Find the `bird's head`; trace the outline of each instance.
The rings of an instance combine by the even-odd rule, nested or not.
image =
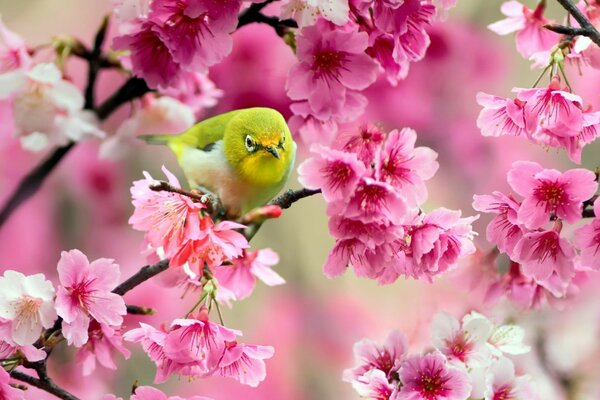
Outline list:
[[[240,111],[227,125],[224,136],[224,148],[228,161],[233,167],[244,179],[253,184],[267,186],[279,183],[286,175],[294,156],[295,146],[288,127],[282,115],[275,110],[268,108],[251,108]]]

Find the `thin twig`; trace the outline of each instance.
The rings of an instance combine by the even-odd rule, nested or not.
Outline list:
[[[293,203],[303,198],[311,196],[322,192],[320,189],[308,189],[304,188],[297,190],[288,190],[267,204],[272,205],[277,205],[283,209],[290,208]]]
[[[61,399],[66,400],[79,400],[77,397],[65,390],[58,386],[46,375],[42,380],[42,376],[39,379],[18,370],[14,370],[10,372],[11,377],[15,379],[33,386],[45,391]]]
[[[164,271],[168,268],[169,264],[169,260],[164,259],[153,265],[147,265],[143,267],[136,273],[128,279],[116,287],[112,292],[121,295],[121,296],[133,289],[145,281]]]
[[[134,305],[126,305],[127,314],[134,315],[152,315],[156,312],[153,309],[146,307]]]
[[[101,68],[100,61],[100,57],[102,53],[102,45],[103,45],[107,30],[109,21],[109,17],[107,14],[104,18],[94,40],[94,45],[91,52],[88,64],[88,79],[85,91],[85,102],[84,109],[95,109],[95,89],[98,73]]]
[[[577,27],[571,27],[562,25],[552,24],[548,24],[543,27],[556,33],[572,36],[576,36],[580,35],[583,36],[587,36],[588,31],[585,29]]]
[[[600,33],[577,6],[570,1],[572,0],[557,0],[560,5],[579,23],[580,27],[580,35],[586,36],[590,38],[596,45],[600,46]]]
[[[164,181],[157,181],[156,184],[150,185],[150,189],[154,191],[164,191],[179,194],[190,198],[196,201],[201,203],[206,206],[206,211],[211,214],[221,209],[221,203],[219,199],[214,195],[210,193],[204,193],[200,194],[194,191],[189,192],[184,190],[180,188],[175,187]]]

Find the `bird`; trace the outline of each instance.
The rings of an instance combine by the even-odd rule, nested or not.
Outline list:
[[[223,207],[227,217],[232,219],[241,217],[251,210],[264,205],[276,196],[284,187],[293,169],[297,146],[293,139],[284,117],[276,110],[264,107],[256,107],[230,111],[204,120],[179,134],[143,135],[139,137],[150,144],[167,145],[174,154],[191,188],[216,196]]]

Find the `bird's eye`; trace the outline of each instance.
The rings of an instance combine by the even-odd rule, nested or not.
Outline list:
[[[247,135],[245,138],[245,145],[248,152],[254,152],[256,149],[256,145],[254,141],[250,135]]]

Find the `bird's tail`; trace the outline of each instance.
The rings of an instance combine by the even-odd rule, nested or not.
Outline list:
[[[177,137],[176,135],[166,134],[155,134],[151,135],[140,135],[139,138],[149,144],[160,145],[165,145],[172,141]]]

